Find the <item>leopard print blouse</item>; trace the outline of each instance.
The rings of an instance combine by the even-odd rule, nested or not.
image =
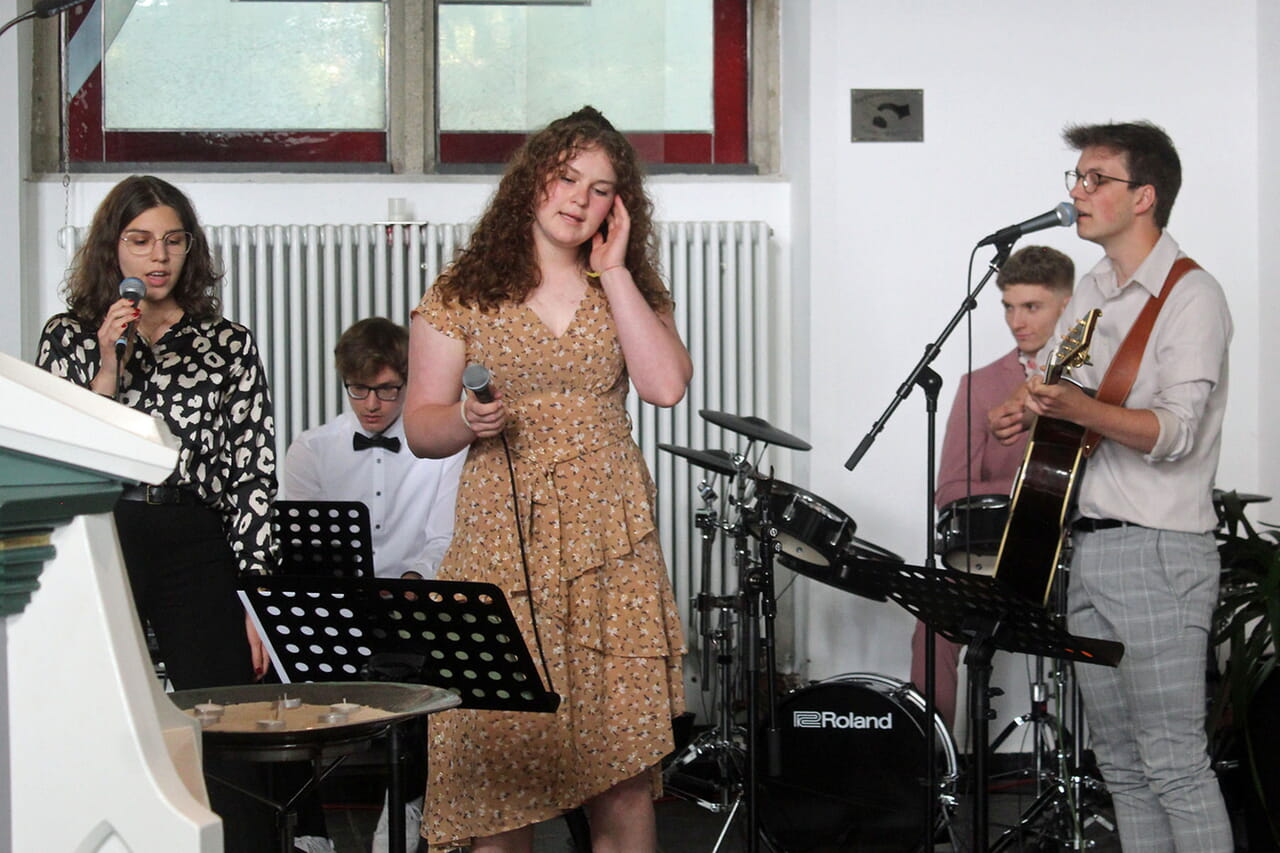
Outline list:
[[[251,331],[224,318],[196,322],[184,316],[151,347],[139,336],[132,356],[124,371],[120,401],[126,406],[161,417],[180,444],[178,465],[162,485],[183,487],[194,491],[204,503],[219,512],[242,574],[268,574],[275,563],[275,545],[270,522],[276,484],[272,406],[266,378]],[[87,328],[78,317],[64,313],[50,318],[41,335],[36,365],[86,388],[100,369],[96,328]]]

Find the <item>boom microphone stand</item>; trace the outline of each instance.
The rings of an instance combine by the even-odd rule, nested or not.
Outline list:
[[[884,412],[845,463],[846,469],[852,471],[861,460],[896,409],[910,394],[913,386],[920,385],[926,396],[927,434],[926,473],[926,557],[924,568],[935,569],[935,442],[937,398],[942,382],[930,365],[941,352],[942,346],[963,318],[977,306],[976,297],[1007,260],[1018,234],[995,240],[996,251],[984,276],[970,292],[936,339],[926,347],[923,355],[900,386]],[[931,850],[937,823],[937,802],[936,731],[931,722],[935,717],[936,683],[935,669],[936,636],[932,626],[927,624],[925,666],[925,728],[928,734],[927,749],[925,842],[922,849]],[[974,744],[974,750],[986,749],[986,743]]]
[[[35,3],[32,9],[12,19],[0,26],[0,35],[22,21],[37,17],[42,18],[48,18],[72,7],[79,5],[88,0],[43,0]]]

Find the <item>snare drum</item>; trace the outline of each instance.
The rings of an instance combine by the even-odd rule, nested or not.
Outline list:
[[[760,824],[773,849],[786,853],[817,851],[878,851],[882,853],[904,853],[918,849],[928,805],[926,786],[928,738],[922,696],[905,683],[879,675],[860,673],[836,677],[794,691],[780,702],[777,720],[780,731],[780,774],[761,774]],[[938,814],[942,817],[954,786],[957,769],[955,745],[943,721],[935,714],[932,724],[937,777],[941,782]]]
[[[943,564],[954,570],[986,574],[993,573],[1009,514],[1010,499],[1002,495],[976,495],[969,498],[962,498],[948,504],[941,510],[937,524],[938,546]]]

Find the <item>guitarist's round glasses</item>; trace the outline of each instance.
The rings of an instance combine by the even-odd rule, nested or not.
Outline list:
[[[1124,179],[1099,173],[1095,170],[1091,170],[1083,174],[1075,170],[1069,170],[1064,173],[1065,185],[1069,192],[1074,190],[1077,183],[1082,185],[1086,193],[1092,194],[1107,181],[1114,181],[1123,183],[1133,186],[1143,186],[1142,182]]]

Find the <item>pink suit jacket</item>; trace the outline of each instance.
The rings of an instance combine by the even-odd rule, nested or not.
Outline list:
[[[947,423],[937,477],[936,505],[941,508],[967,495],[1009,494],[1025,452],[1027,433],[1023,433],[1012,446],[1001,445],[989,432],[987,412],[1004,401],[1027,378],[1016,348],[1003,357],[965,376],[960,380]],[[966,394],[971,386],[972,394],[970,429],[966,430]],[[967,491],[966,456],[972,467],[972,489]]]

